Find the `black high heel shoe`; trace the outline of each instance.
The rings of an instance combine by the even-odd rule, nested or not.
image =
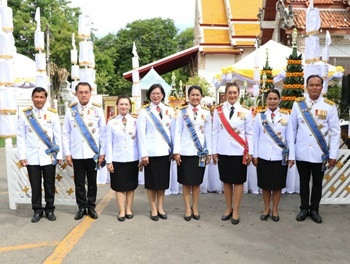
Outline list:
[[[267,220],[270,215],[271,211],[270,209],[269,212],[267,215],[262,214],[260,217],[260,220],[265,221]]]
[[[150,212],[150,218],[154,221],[158,221],[159,219],[159,218],[158,214],[154,216],[153,217],[151,210]]]
[[[233,211],[231,211],[229,215],[227,215],[223,214],[221,219],[222,221],[226,221],[230,219],[232,216]]]

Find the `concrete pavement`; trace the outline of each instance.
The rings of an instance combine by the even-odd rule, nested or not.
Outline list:
[[[263,223],[259,218],[263,205],[261,195],[244,194],[241,209],[241,221],[236,227],[228,221],[221,221],[221,215],[226,209],[223,194],[203,194],[200,198],[200,209],[201,219],[197,221],[193,219],[189,222],[183,220],[183,201],[181,195],[166,196],[165,206],[169,219],[156,222],[150,220],[148,200],[143,186],[139,186],[135,195],[133,219],[122,222],[117,221],[117,207],[114,194],[107,185],[100,185],[98,189],[98,210],[102,212],[96,221],[86,217],[79,221],[74,220],[76,206],[57,206],[56,213],[57,221],[51,222],[44,218],[35,224],[31,224],[32,211],[30,205],[19,205],[17,211],[9,210],[5,166],[4,148],[1,148],[0,156],[0,263],[161,263],[303,263],[349,263],[350,251],[350,205],[321,205],[320,212],[324,220],[324,224],[316,224],[309,218],[304,222],[296,222],[295,217],[298,211],[299,195],[283,194],[280,206],[280,222],[275,223],[270,219]]]

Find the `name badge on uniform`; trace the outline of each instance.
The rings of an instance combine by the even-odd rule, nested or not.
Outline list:
[[[316,109],[315,113],[318,118],[321,119],[325,120],[327,116],[327,112],[326,110],[322,110]]]
[[[237,115],[237,117],[241,119],[241,120],[245,120],[246,118],[246,113],[244,112],[238,112]]]
[[[287,124],[287,120],[285,118],[281,118],[279,122],[282,126],[286,126]]]

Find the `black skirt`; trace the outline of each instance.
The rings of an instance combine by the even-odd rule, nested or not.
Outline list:
[[[282,166],[282,162],[281,160],[277,161],[269,161],[259,158],[258,161],[257,171],[258,187],[265,190],[280,190],[286,187],[286,181],[288,166]]]
[[[247,173],[247,165],[242,164],[243,156],[236,156],[218,155],[218,166],[220,178],[221,181],[225,183],[234,184],[242,184],[246,181]]]
[[[115,191],[120,192],[131,191],[136,189],[138,185],[138,161],[134,161],[132,162],[113,162],[114,171],[115,172],[110,174],[110,182],[111,188]]]
[[[199,157],[197,156],[181,156],[182,163],[181,161],[180,166],[177,167],[178,182],[184,185],[200,185],[203,181],[204,174],[205,170],[205,167],[199,167]]]
[[[161,156],[159,157],[149,157],[149,164],[144,168],[145,170],[144,174],[145,180],[145,187],[146,189],[155,190],[164,190],[169,188],[170,174],[170,161],[169,156]]]

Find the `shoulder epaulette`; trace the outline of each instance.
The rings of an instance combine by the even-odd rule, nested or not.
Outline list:
[[[305,97],[299,97],[295,99],[296,102],[300,102],[305,100]]]
[[[31,106],[29,107],[24,109],[21,111],[25,112],[29,110],[32,110],[34,108]]]
[[[288,115],[289,113],[290,112],[286,109],[280,109],[279,112],[283,114]]]
[[[118,116],[116,115],[109,117],[108,121],[109,121],[115,118],[116,117]]]
[[[58,111],[56,109],[52,108],[48,107],[50,108],[47,108],[47,110],[53,113],[57,113]]]
[[[138,114],[134,113],[131,114],[132,117],[137,119],[138,118]]]
[[[219,106],[220,107],[224,104],[222,103],[215,107],[216,110]]]
[[[95,102],[93,102],[92,105],[97,107],[101,107],[101,104],[99,104]]]
[[[150,104],[145,104],[140,107],[143,108],[143,109],[148,107]]]
[[[249,107],[245,105],[241,105],[242,107],[248,110],[250,110],[250,107]]]
[[[164,102],[164,105],[169,107],[174,108],[174,106],[173,105],[165,104]]]
[[[77,102],[73,102],[75,103],[71,103],[69,106],[69,107],[73,107],[73,106],[77,105]]]
[[[332,101],[326,98],[325,97],[324,102],[332,106],[336,104]]]

